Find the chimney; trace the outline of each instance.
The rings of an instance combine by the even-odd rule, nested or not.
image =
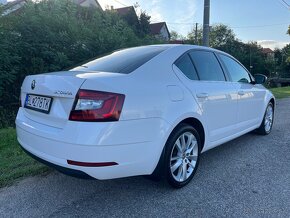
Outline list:
[[[114,10],[114,6],[111,5],[111,10]]]

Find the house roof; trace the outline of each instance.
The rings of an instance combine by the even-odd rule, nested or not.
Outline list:
[[[75,3],[80,5],[86,2],[87,1],[89,0],[74,0]],[[101,6],[97,0],[92,0],[99,6],[97,7],[101,8]]]
[[[271,53],[275,52],[269,48],[263,48],[262,52],[265,54]]]
[[[125,15],[129,13],[130,11],[134,11],[135,15],[136,14],[135,10],[133,6],[130,6],[126,7],[113,9],[120,15]]]
[[[5,8],[9,8],[13,6],[23,2],[27,2],[27,0],[14,0],[16,1],[7,2],[7,4],[5,4]]]
[[[13,13],[17,11],[22,8],[22,5],[23,7],[26,2],[27,4],[27,0],[17,0],[9,2],[3,6],[3,11],[2,16],[9,15],[7,14]]]
[[[163,26],[165,26],[169,36],[170,36],[170,34],[168,28],[166,24],[166,22],[161,22],[157,23],[154,23],[150,24],[150,28],[151,34],[156,35],[160,34],[160,32]]]

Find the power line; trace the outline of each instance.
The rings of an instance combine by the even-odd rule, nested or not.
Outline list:
[[[280,23],[278,24],[268,24],[264,25],[250,26],[237,26],[236,27],[234,26],[230,28],[260,28],[267,27],[278,26],[288,24],[290,23]]]
[[[288,24],[290,23],[278,23],[276,24],[267,24],[263,25],[247,26],[229,26],[232,28],[261,28],[265,27],[278,26]],[[193,25],[196,23],[178,23],[166,22],[167,24],[178,25]]]
[[[282,1],[278,0],[277,0],[282,6],[288,10],[290,10],[290,5],[284,0],[280,0]]]
[[[288,10],[290,7],[290,6],[285,0],[281,0],[288,6]]]

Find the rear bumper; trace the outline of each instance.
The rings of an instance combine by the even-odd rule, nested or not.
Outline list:
[[[22,147],[21,147],[25,152],[26,153],[33,158],[39,162],[44,164],[55,169],[64,174],[75,177],[79,178],[88,179],[92,179],[94,178],[81,171],[68,168],[63,167],[53,164],[38,157],[29,152]]]
[[[154,171],[167,138],[167,133],[170,128],[169,124],[163,120],[158,118],[124,121],[105,123],[68,122],[63,129],[55,128],[38,123],[28,118],[20,107],[16,120],[17,139],[23,148],[30,153],[40,159],[55,166],[67,169],[79,171],[97,179],[108,179],[138,175],[146,175],[150,174]],[[118,165],[102,167],[93,167],[77,166],[68,164],[68,160],[99,163],[108,162],[116,162]]]

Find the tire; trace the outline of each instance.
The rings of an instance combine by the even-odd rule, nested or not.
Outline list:
[[[199,134],[196,129],[189,125],[185,124],[180,124],[173,132],[170,136],[165,146],[163,160],[163,171],[168,184],[175,188],[180,188],[186,185],[191,181],[195,174],[198,167],[201,148],[201,143],[200,139]]]
[[[273,124],[274,118],[274,108],[272,103],[270,102],[269,102],[266,109],[263,119],[263,120],[259,128],[257,129],[256,130],[257,133],[261,135],[267,135],[271,132]]]

